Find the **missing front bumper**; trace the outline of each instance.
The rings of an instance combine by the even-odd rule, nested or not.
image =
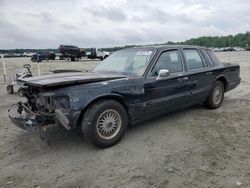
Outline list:
[[[32,114],[25,113],[24,110],[21,109],[21,104],[17,104],[12,106],[11,107],[8,112],[9,113],[9,117],[13,124],[14,124],[18,127],[27,131],[34,132],[40,132],[41,128],[41,127],[36,120],[36,116]]]
[[[8,112],[9,112],[9,117],[13,124],[14,124],[18,127],[27,131],[28,131],[36,133],[45,132],[49,130],[50,129],[54,129],[56,126],[61,125],[68,130],[70,130],[71,126],[69,125],[69,121],[65,114],[60,110],[56,110],[54,118],[54,122],[56,122],[52,124],[50,123],[41,123],[36,120],[38,119],[42,119],[44,118],[34,113],[30,110],[25,105],[21,103],[12,106],[11,107]]]

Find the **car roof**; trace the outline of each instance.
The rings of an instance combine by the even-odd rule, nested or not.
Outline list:
[[[139,46],[132,47],[134,48],[150,48],[161,49],[176,48],[195,48],[204,49],[208,49],[210,48],[200,46],[190,45],[143,45]]]

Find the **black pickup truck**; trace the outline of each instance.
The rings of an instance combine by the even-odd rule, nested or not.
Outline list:
[[[199,103],[204,103],[206,107],[213,109],[217,108],[223,103],[224,93],[233,89],[240,84],[240,65],[222,64],[216,57],[211,50],[203,47],[171,45],[172,46],[144,46],[121,50],[114,53],[98,65],[92,72],[84,73],[62,73],[22,79],[27,88],[24,94],[28,102],[15,104],[9,109],[9,116],[13,123],[26,130],[40,133],[56,126],[62,126],[69,130],[81,126],[84,135],[95,145],[99,147],[108,147],[117,143],[123,136],[128,126],[140,122]]]
[[[77,61],[82,57],[86,56],[85,50],[81,48],[75,47],[77,46],[67,45],[60,45],[58,49],[59,51],[59,52],[63,55],[59,56],[59,59],[69,58],[72,61]]]

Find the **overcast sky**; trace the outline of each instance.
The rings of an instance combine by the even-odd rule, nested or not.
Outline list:
[[[183,0],[173,0],[171,1],[161,0],[91,0],[0,0],[0,48],[56,48],[61,44],[69,44],[76,45],[80,47],[107,47],[124,45],[129,44],[142,44],[163,43],[169,41],[182,41],[194,37],[210,35],[226,35],[249,31],[250,29],[250,0]]]

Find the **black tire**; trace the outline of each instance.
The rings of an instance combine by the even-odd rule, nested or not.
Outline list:
[[[84,135],[86,139],[96,146],[102,148],[106,148],[114,145],[120,141],[124,134],[127,128],[128,122],[128,118],[127,114],[125,110],[121,104],[113,100],[102,100],[90,106],[84,115],[82,123],[82,130]],[[101,118],[106,116],[102,114],[109,113],[111,112],[113,111],[119,114],[119,126],[115,125],[119,128],[114,128],[115,132],[109,140],[106,136],[106,140],[101,136],[102,132],[100,131],[100,127],[98,128],[97,122],[101,123]],[[115,126],[110,122],[106,122],[105,126],[107,130],[110,123],[111,123],[111,126]],[[104,125],[104,123],[106,121],[102,121]]]
[[[206,107],[210,109],[215,109],[221,106],[222,103],[224,98],[224,84],[220,81],[216,81],[211,92],[209,96],[205,102]],[[219,96],[218,100],[214,100],[218,97],[215,96],[217,91],[218,92],[221,93],[217,96]],[[219,90],[221,91],[218,91]]]
[[[14,92],[14,90],[13,85],[7,85],[7,90],[8,94],[13,94]]]

